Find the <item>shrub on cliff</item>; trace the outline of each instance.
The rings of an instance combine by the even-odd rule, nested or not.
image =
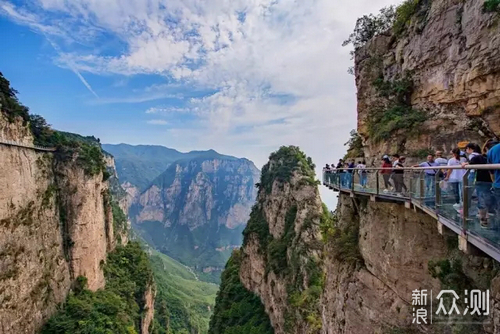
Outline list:
[[[483,10],[486,12],[499,12],[500,14],[500,0],[486,0],[484,4]]]
[[[352,130],[350,134],[351,138],[350,136],[350,140],[343,145],[348,147],[346,155],[344,156],[344,160],[351,158],[356,158],[365,156],[364,155],[362,137],[358,134],[356,130]]]
[[[405,73],[401,78],[395,80],[389,81],[379,78],[373,83],[378,95],[384,102],[374,106],[370,113],[368,121],[368,131],[371,139],[375,142],[389,139],[401,130],[412,132],[417,131],[420,125],[427,120],[427,114],[420,110],[414,109],[411,104],[411,97],[413,90],[413,81],[409,73]]]
[[[29,120],[29,109],[20,103],[16,95],[18,92],[10,86],[10,82],[3,76],[2,72],[0,72],[0,111],[6,116],[11,123],[17,117],[21,117],[25,125]]]
[[[430,8],[431,0],[407,0],[398,6],[391,6],[381,9],[378,15],[365,15],[358,19],[353,32],[348,39],[343,42],[343,47],[352,44],[355,50],[363,46],[374,37],[386,33],[393,33],[396,35],[401,35],[413,21],[411,20],[415,17],[419,20],[424,20]],[[487,0],[490,1],[499,1],[497,0]]]
[[[143,309],[143,297],[147,287],[152,281],[152,273],[148,258],[138,243],[132,242],[124,247],[119,247],[113,252],[109,254],[104,269],[106,281],[105,289],[94,292],[87,289],[85,277],[79,277],[75,283],[75,287],[58,313],[51,317],[42,330],[41,334],[70,334],[99,333],[134,334],[140,333],[140,325]]]
[[[295,172],[300,173],[303,177],[301,181],[312,185],[316,184],[314,168],[316,168],[310,157],[308,157],[301,151],[299,147],[293,146],[283,146],[277,151],[272,153],[269,158],[269,162],[262,168],[260,182],[257,186],[264,189],[267,193],[271,192],[273,183],[276,181],[282,183],[290,181]]]

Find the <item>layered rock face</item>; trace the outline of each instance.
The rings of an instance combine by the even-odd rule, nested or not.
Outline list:
[[[241,245],[241,233],[250,213],[250,209],[256,195],[255,184],[257,180],[258,170],[249,160],[223,156],[216,154],[212,157],[201,157],[175,162],[144,191],[136,199],[130,210],[130,214],[135,227],[142,232],[146,239],[161,251],[203,272],[221,272],[216,269],[222,267],[229,256],[232,248]]]
[[[56,162],[53,154],[12,146],[0,145],[0,190],[0,292],[0,333],[34,333],[55,310],[56,305],[64,301],[74,278],[80,275],[88,277],[88,287],[92,290],[103,288],[105,283],[102,267],[108,253],[114,246],[113,225],[112,214],[106,213],[103,194],[108,187],[101,174],[89,177],[74,161],[62,164]],[[0,127],[3,139],[29,144],[34,142],[29,129],[19,121],[12,123],[0,115]]]
[[[143,298],[144,302],[143,306],[144,312],[141,321],[141,334],[146,334],[150,333],[150,327],[152,322],[154,318],[154,313],[155,297],[156,291],[154,286],[151,283],[147,288]]]
[[[500,29],[498,13],[483,13],[483,0],[434,0],[420,2],[418,13],[412,17],[410,25],[402,35],[396,36],[391,32],[376,37],[356,52],[355,62],[356,82],[358,90],[358,131],[365,140],[365,156],[380,158],[380,154],[398,152],[407,154],[423,148],[444,149],[446,153],[460,141],[469,140],[481,143],[492,136],[500,133],[500,124],[498,116],[500,112]],[[408,131],[400,131],[394,139],[379,143],[371,140],[368,129],[369,117],[374,113],[373,106],[380,102],[373,82],[377,77],[389,81],[402,77],[405,72],[411,73],[414,85],[411,101],[412,107],[427,112],[428,118],[413,136],[408,136]]]

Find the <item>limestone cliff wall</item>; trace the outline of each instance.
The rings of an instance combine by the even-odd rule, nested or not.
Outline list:
[[[414,17],[407,31],[399,37],[389,33],[378,36],[357,51],[355,60],[356,83],[358,90],[358,131],[365,140],[365,156],[379,158],[380,154],[396,152],[407,154],[423,148],[443,149],[447,152],[460,141],[467,140],[482,142],[495,134],[500,135],[500,52],[500,16],[496,13],[483,13],[483,0],[434,0],[432,1],[421,1],[420,18]],[[374,79],[381,77],[385,80],[392,80],[402,75],[406,71],[411,71],[415,89],[411,97],[411,103],[414,108],[427,111],[428,119],[414,136],[408,136],[408,131],[400,131],[393,140],[377,143],[371,140],[368,131],[368,120],[378,99],[373,83]]]
[[[71,283],[69,263],[65,259],[58,207],[55,200],[54,173],[52,166],[52,157],[47,153],[38,153],[33,150],[0,145],[0,308],[0,332],[6,334],[13,333],[34,333],[48,316],[55,311],[55,306],[64,300]],[[10,124],[3,117],[0,122],[3,128],[10,128],[8,139],[28,143],[32,140],[25,128]]]
[[[150,333],[149,329],[152,322],[154,318],[154,306],[155,300],[156,290],[153,284],[149,284],[144,295],[144,305],[143,303],[144,312],[141,321],[141,334],[148,334]]]
[[[174,164],[145,191],[136,198],[142,210],[135,216],[135,221],[139,223],[146,221],[158,221],[163,222],[168,226],[174,224],[187,225],[192,230],[202,225],[208,224],[213,218],[217,219],[219,224],[232,229],[245,223],[248,218],[251,206],[256,196],[256,192],[253,186],[258,177],[258,171],[252,163],[233,160],[210,159]],[[132,187],[129,193],[133,193]]]
[[[4,334],[35,333],[42,324],[55,310],[56,305],[64,301],[74,278],[80,275],[87,276],[89,289],[96,290],[105,286],[104,278],[101,266],[106,259],[107,252],[113,247],[112,215],[106,214],[103,195],[107,187],[102,175],[88,176],[75,162],[57,163],[52,153],[43,153],[30,149],[0,145],[0,332]],[[0,127],[3,138],[28,144],[33,142],[30,132],[21,122],[10,123],[0,115]]]
[[[302,264],[308,256],[319,258],[321,253],[312,246],[321,239],[319,231],[319,221],[321,210],[321,202],[316,186],[305,186],[301,184],[302,175],[297,174],[292,178],[290,183],[281,184],[279,181],[274,183],[270,194],[260,191],[255,210],[261,210],[264,219],[268,224],[270,234],[275,241],[283,238],[286,228],[286,220],[289,210],[295,207],[296,213],[292,223],[295,236],[288,246],[288,250],[285,255],[289,262],[295,261],[297,265]],[[266,252],[266,247],[256,234],[252,234],[242,248],[243,254],[240,275],[241,281],[246,288],[260,296],[271,321],[276,334],[285,333],[304,333],[314,332],[304,318],[294,322],[293,331],[289,329],[286,318],[295,312],[290,304],[290,296],[289,286],[296,284],[296,278],[289,273],[281,274],[275,270],[270,269],[269,263],[271,260]],[[306,279],[301,283],[306,289],[308,285],[307,272],[306,267],[300,267],[297,274],[304,275]],[[306,254],[300,254],[301,260],[292,253],[298,248],[308,249]]]

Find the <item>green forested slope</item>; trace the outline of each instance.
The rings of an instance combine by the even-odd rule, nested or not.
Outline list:
[[[183,265],[169,257],[153,250],[150,259],[153,269],[157,290],[155,310],[154,334],[170,334],[197,333],[202,334],[207,333],[208,329],[209,321],[215,302],[215,298],[218,287],[214,284],[198,281],[195,275]]]
[[[137,242],[131,242],[126,246],[118,246],[116,250],[109,254],[104,269],[106,284],[105,289],[94,292],[86,289],[86,278],[82,276],[79,277],[73,290],[68,296],[66,302],[60,308],[59,312],[50,318],[42,330],[41,334],[101,334],[136,334],[140,333],[141,316],[144,311],[142,299],[148,285],[152,283],[153,275],[147,255]]]

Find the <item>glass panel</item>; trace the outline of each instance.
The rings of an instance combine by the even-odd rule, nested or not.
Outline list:
[[[455,223],[456,225],[461,226],[463,225],[461,215],[463,209],[462,192],[462,182],[443,182],[439,187],[441,196],[440,200],[437,204],[439,215]]]
[[[436,193],[436,186],[440,186],[436,183],[436,178],[433,170],[428,170],[430,171],[425,170],[423,174],[423,179],[424,183],[423,188],[424,190],[423,195],[424,193],[424,198],[422,204],[422,205],[432,209],[435,209],[436,205],[435,199]],[[422,181],[420,184],[421,184],[422,187]]]
[[[392,173],[392,169],[387,169],[389,170],[383,170],[379,171],[378,175],[379,189],[379,194],[382,195],[386,195],[390,194],[393,190]]]
[[[341,173],[340,174],[340,185],[342,189],[346,189],[349,190],[351,189],[352,181],[352,173],[351,173],[347,170]]]
[[[497,193],[492,187],[492,183],[490,182],[473,181],[474,174],[471,173],[470,185],[464,189],[468,192],[468,201],[464,204],[468,206],[469,212],[467,222],[467,229],[495,244],[500,244],[499,217],[499,205]]]

